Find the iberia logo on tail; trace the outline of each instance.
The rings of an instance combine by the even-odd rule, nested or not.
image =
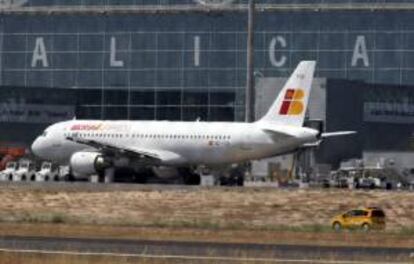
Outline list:
[[[279,112],[280,115],[301,115],[304,110],[304,105],[303,100],[305,95],[303,90],[301,89],[287,89]]]

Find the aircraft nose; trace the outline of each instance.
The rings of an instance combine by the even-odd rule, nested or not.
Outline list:
[[[43,156],[43,149],[44,149],[42,145],[41,141],[38,137],[32,144],[31,149],[32,153],[36,156],[41,157]]]

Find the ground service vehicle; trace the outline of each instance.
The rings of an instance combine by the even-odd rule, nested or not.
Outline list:
[[[372,229],[385,229],[386,224],[385,221],[385,214],[383,210],[377,207],[368,207],[363,209],[351,210],[343,214],[335,216],[331,222],[332,226],[334,230],[338,231],[342,229],[361,229],[364,231],[368,231]]]
[[[17,170],[18,166],[19,165],[15,162],[9,162],[6,164],[6,168],[2,171],[0,173],[0,180],[3,181],[11,181],[13,178],[13,173]]]
[[[19,162],[19,166],[17,170],[12,173],[13,178],[11,179],[14,181],[30,181],[28,180],[34,181],[35,179],[36,170],[35,169],[35,165],[32,161],[28,160],[22,160]]]
[[[37,172],[36,173],[36,181],[59,181],[60,177],[59,176],[59,170],[53,166],[54,165],[50,162],[43,162],[41,166],[41,169]]]

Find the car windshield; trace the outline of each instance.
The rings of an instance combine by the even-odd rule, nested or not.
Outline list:
[[[9,163],[7,166],[8,169],[12,169],[15,168],[15,163]]]
[[[372,212],[372,217],[385,217],[385,215],[383,211],[381,210],[375,210],[373,211]]]

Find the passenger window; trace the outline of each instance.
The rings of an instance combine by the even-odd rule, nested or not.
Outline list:
[[[354,215],[354,211],[349,211],[343,215],[346,217],[350,217]]]
[[[368,213],[366,211],[360,210],[356,210],[354,215],[357,216],[366,216]]]

